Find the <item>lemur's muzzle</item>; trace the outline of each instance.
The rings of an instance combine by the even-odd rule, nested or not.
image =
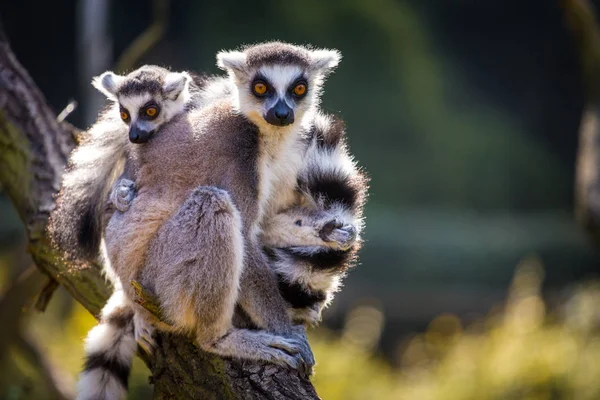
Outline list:
[[[276,126],[286,126],[292,124],[294,121],[294,113],[293,109],[288,106],[283,100],[279,100],[271,109],[269,109],[264,119],[269,123]]]
[[[129,131],[129,138],[132,143],[140,144],[141,143],[146,143],[150,138],[154,132],[154,130],[150,131],[146,131],[141,129],[134,125],[131,127]]]

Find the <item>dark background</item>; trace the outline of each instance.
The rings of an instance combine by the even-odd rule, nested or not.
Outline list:
[[[477,1],[473,0],[418,0],[256,2],[225,0],[217,2],[172,0],[166,34],[137,64],[155,63],[181,69],[219,73],[215,65],[215,52],[248,43],[274,39],[340,49],[345,58],[325,86],[323,108],[346,119],[352,152],[372,178],[370,199],[367,205],[365,243],[359,267],[350,273],[344,289],[326,314],[326,324],[339,328],[347,311],[356,304],[375,304],[385,315],[382,352],[390,356],[404,333],[423,330],[432,318],[442,313],[453,313],[467,321],[485,313],[503,298],[518,263],[526,257],[539,257],[545,268],[544,288],[548,294],[559,292],[573,283],[597,276],[599,257],[573,218],[574,173],[579,124],[584,102],[578,55],[558,1],[542,0]],[[92,74],[83,74],[81,66],[81,30],[86,21],[81,19],[81,2],[8,1],[0,3],[0,14],[15,53],[58,113],[72,99],[79,100],[79,107],[68,119],[81,128],[90,125],[101,95],[88,96]],[[108,21],[109,62],[93,74],[112,68],[123,51],[152,21],[151,1],[112,1]],[[22,241],[22,230],[6,198],[0,202],[0,252],[12,250]]]

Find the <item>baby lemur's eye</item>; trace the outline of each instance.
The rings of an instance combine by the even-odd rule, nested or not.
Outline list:
[[[301,97],[305,95],[306,93],[307,87],[305,83],[298,83],[293,89],[293,94],[299,97]]]
[[[302,220],[298,219],[300,220],[296,220],[295,223],[296,226],[302,226]]]
[[[254,94],[258,96],[262,96],[266,94],[267,90],[267,86],[264,82],[260,81],[256,81],[253,85],[253,90]]]
[[[120,112],[120,116],[123,121],[127,121],[129,118],[129,113],[127,111],[121,110]]]
[[[153,106],[150,106],[146,108],[145,113],[147,116],[152,118],[158,115],[158,111],[157,107]]]

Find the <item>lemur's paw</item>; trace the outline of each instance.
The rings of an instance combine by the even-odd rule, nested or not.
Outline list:
[[[136,313],[134,316],[134,336],[137,343],[147,354],[152,355],[156,347],[156,343],[154,339],[153,340],[154,327]]]
[[[198,186],[192,193],[189,200],[200,206],[202,206],[203,211],[222,212],[234,212],[234,207],[231,198],[228,192],[224,190],[211,186]]]
[[[292,336],[295,341],[298,342],[300,349],[300,355],[302,358],[302,363],[300,366],[299,370],[304,376],[308,377],[312,375],[313,369],[315,362],[314,356],[306,335],[306,328],[302,325],[295,325],[292,329]]]
[[[301,355],[301,344],[294,339],[266,333],[258,333],[258,335],[262,336],[262,342],[264,345],[257,350],[260,354],[259,358],[278,365],[291,368],[298,370],[302,370],[303,366],[303,361]]]
[[[133,181],[126,179],[121,179],[117,185],[111,193],[110,198],[116,209],[122,212],[126,212],[130,207],[132,203],[136,193],[135,188],[135,184]]]
[[[342,221],[336,218],[324,224],[320,231],[319,235],[323,241],[336,243],[341,250],[348,250],[353,246],[358,236],[358,232],[355,226],[351,224],[344,225]]]

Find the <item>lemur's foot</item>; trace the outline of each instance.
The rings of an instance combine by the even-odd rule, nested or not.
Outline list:
[[[284,367],[303,371],[303,361],[301,355],[301,350],[302,344],[294,338],[285,337],[276,335],[263,331],[240,329],[234,329],[227,334],[216,341],[212,340],[208,343],[198,342],[201,348],[207,351],[226,356],[244,359],[248,359],[264,361]]]
[[[292,328],[292,336],[295,341],[299,344],[300,351],[300,355],[302,358],[302,363],[300,366],[299,370],[304,376],[309,377],[313,374],[313,368],[315,364],[315,359],[306,334],[306,329],[304,325],[294,325]]]
[[[341,250],[348,250],[353,246],[358,236],[358,232],[355,226],[351,224],[344,225],[342,221],[336,218],[325,224],[319,233],[320,238],[327,242],[335,242]]]
[[[152,355],[156,347],[156,343],[154,339],[153,340],[154,327],[150,324],[144,319],[136,313],[134,316],[134,336],[137,343],[147,354]]]
[[[110,198],[116,209],[122,212],[126,212],[130,207],[135,197],[136,192],[135,189],[135,184],[133,181],[126,179],[121,179],[115,188],[111,193]]]

